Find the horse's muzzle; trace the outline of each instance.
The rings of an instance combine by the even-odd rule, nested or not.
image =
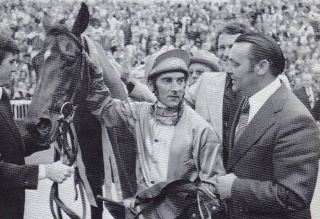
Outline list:
[[[33,119],[31,120],[30,118],[26,120],[26,127],[28,132],[33,139],[37,142],[42,143],[40,144],[50,143],[54,141],[54,129],[53,127],[54,125],[51,119],[42,117],[38,119]]]

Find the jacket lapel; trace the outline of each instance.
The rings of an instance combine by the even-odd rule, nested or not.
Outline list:
[[[282,85],[265,103],[250,122],[242,134],[239,138],[237,142],[233,142],[234,134],[235,129],[237,124],[237,119],[239,116],[239,109],[238,111],[233,124],[231,132],[230,141],[230,146],[233,145],[232,149],[230,150],[229,159],[227,165],[227,171],[228,173],[231,169],[246,153],[267,131],[275,122],[275,113],[282,109],[283,103],[284,103],[284,99],[287,95],[289,91]]]

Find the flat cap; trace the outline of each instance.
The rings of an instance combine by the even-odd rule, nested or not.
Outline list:
[[[221,66],[219,64],[219,59],[214,54],[209,52],[205,50],[198,50],[196,51],[192,51],[190,54],[190,64],[195,63],[199,63],[203,64],[207,66],[211,69],[212,72],[218,72],[222,71],[221,68]]]
[[[166,51],[161,51],[156,53],[146,60],[145,71],[145,75],[148,81],[149,80],[155,76],[170,72],[181,72],[188,76],[188,68],[190,61],[189,55],[185,50],[179,49],[174,49]]]
[[[3,51],[10,52],[16,54],[20,52],[20,51],[17,45],[11,37],[3,33],[0,33],[0,50]]]

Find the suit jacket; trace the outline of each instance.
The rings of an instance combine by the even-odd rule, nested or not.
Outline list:
[[[24,204],[25,194],[24,189],[36,189],[38,181],[38,166],[26,165],[25,166],[24,157],[26,153],[25,146],[23,142],[18,129],[13,119],[9,101],[7,97],[3,97],[0,101],[0,219],[16,219],[23,218],[24,210]]]
[[[314,120],[309,112],[297,98],[297,97],[288,90],[282,85],[265,103],[248,125],[235,144],[231,136],[229,145],[233,145],[230,151],[229,160],[226,169],[228,173],[233,173],[238,177],[234,182],[232,186],[231,198],[228,201],[228,218],[310,218],[310,205],[314,191],[317,178],[320,142],[319,138],[320,134]],[[234,133],[237,122],[236,119],[231,132]]]

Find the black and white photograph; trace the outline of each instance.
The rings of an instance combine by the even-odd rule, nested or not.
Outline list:
[[[320,0],[62,0],[0,0],[0,219],[320,219]]]

